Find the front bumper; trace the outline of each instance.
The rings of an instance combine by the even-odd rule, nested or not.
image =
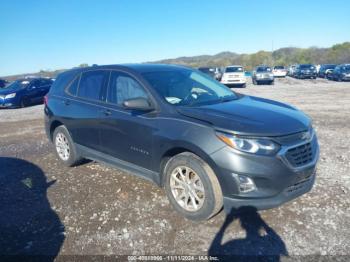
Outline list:
[[[350,75],[343,75],[341,79],[344,81],[350,81]]]
[[[273,73],[274,77],[286,77],[287,73],[288,72],[275,72]]]
[[[4,97],[0,97],[0,108],[13,108],[18,106],[17,97],[13,98],[9,98],[5,99]]]
[[[224,210],[229,212],[233,208],[237,208],[245,206],[252,206],[259,210],[276,207],[301,195],[311,190],[315,180],[316,172],[316,166],[319,155],[319,148],[316,135],[313,135],[311,139],[298,144],[293,144],[283,145],[279,153],[274,156],[267,156],[248,154],[240,152],[228,147],[225,147],[211,155],[213,159],[218,166],[219,171],[218,177],[224,197]],[[309,144],[312,151],[312,160],[306,163],[297,166],[289,160],[288,155],[291,150],[304,146],[304,144]],[[238,176],[246,176],[253,180],[257,190],[245,193],[240,192]]]
[[[300,73],[299,76],[301,78],[316,78],[317,77],[317,73]]]
[[[261,76],[256,76],[256,78],[255,78],[257,82],[270,82],[274,81],[274,77],[269,75],[263,75]]]
[[[247,81],[246,78],[230,78],[232,79],[227,79],[221,80],[221,83],[227,85],[241,85],[246,84]]]
[[[263,210],[272,208],[277,207],[302,195],[310,191],[314,185],[316,174],[317,173],[313,172],[310,177],[310,178],[290,186],[278,194],[274,196],[267,198],[259,198],[261,199],[254,198],[250,199],[246,198],[239,199],[230,197],[224,197],[224,208],[225,212],[230,213],[232,209],[237,209],[241,207],[253,206],[258,210]]]

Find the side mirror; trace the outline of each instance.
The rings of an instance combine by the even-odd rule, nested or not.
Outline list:
[[[133,110],[150,111],[154,109],[148,99],[140,97],[139,98],[135,98],[126,100],[123,102],[123,106],[128,109]]]

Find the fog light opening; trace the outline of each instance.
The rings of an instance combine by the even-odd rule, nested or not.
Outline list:
[[[239,181],[239,188],[240,192],[245,193],[247,193],[256,190],[256,188],[255,184],[252,179],[246,176],[239,175],[238,177]]]

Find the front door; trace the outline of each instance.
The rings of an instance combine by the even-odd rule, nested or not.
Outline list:
[[[110,78],[107,96],[108,109],[103,112],[101,118],[101,147],[104,152],[117,158],[150,170],[152,166],[153,136],[155,130],[154,126],[157,116],[153,113],[147,113],[136,110],[128,110],[123,107],[124,100],[140,97],[149,98],[145,89],[137,79],[127,73],[116,71],[112,71]]]

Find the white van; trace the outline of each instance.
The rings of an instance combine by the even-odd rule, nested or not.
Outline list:
[[[233,86],[238,86],[245,87],[246,85],[247,80],[245,74],[244,68],[242,66],[238,65],[232,65],[234,66],[229,66],[225,68],[221,79],[221,83],[226,85],[230,87]]]

